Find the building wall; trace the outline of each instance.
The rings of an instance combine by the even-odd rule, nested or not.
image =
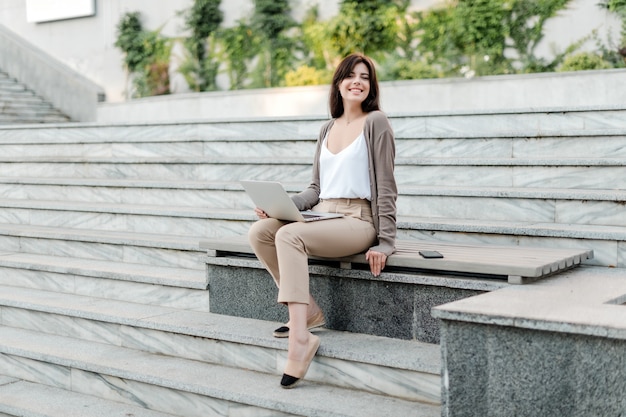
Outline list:
[[[29,23],[26,19],[26,0],[1,0],[0,5],[0,23],[34,45],[42,49],[104,88],[109,102],[123,101],[128,80],[122,65],[122,54],[114,45],[116,37],[116,26],[124,13],[131,11],[141,11],[146,29],[161,29],[166,36],[181,36],[183,23],[177,12],[189,8],[194,0],[169,0],[165,1],[143,0],[95,0],[96,16],[41,23]],[[593,29],[598,29],[601,37],[606,38],[606,33],[611,32],[614,39],[619,39],[619,23],[615,17],[602,10],[592,0],[573,0],[569,9],[563,12],[561,16],[548,24],[546,39],[538,49],[540,54],[551,55],[553,46],[562,51],[569,43],[588,35]],[[313,5],[318,4],[323,20],[337,14],[339,0],[291,0],[294,17],[298,19]],[[224,0],[221,4],[225,14],[225,24],[229,25],[251,14],[253,9],[253,0]],[[444,0],[412,0],[412,7],[416,9],[427,8]]]

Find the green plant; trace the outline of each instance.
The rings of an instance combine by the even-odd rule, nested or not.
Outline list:
[[[440,75],[437,69],[431,65],[425,62],[406,59],[400,59],[394,62],[393,62],[389,69],[385,71],[384,79],[391,80],[404,80],[419,79],[438,78]]]
[[[604,3],[606,3],[606,7],[611,11],[615,12],[626,11],[626,0],[609,0]]]
[[[573,71],[595,70],[611,68],[611,65],[600,56],[594,53],[588,52],[582,52],[577,54],[567,57],[557,69],[558,72]]]
[[[298,86],[317,85],[330,84],[332,80],[332,72],[327,70],[318,69],[305,65],[303,65],[294,70],[287,72],[285,78],[286,82],[286,86]]]
[[[603,48],[606,56],[613,63],[615,67],[624,67],[626,63],[626,0],[606,0],[599,5],[606,8],[610,11],[618,15],[621,20],[621,38],[617,46],[613,45],[610,52],[607,48]]]
[[[146,54],[146,59],[134,80],[135,91],[135,95],[139,97],[143,97],[156,95],[169,94],[169,66],[171,47],[171,42],[160,34],[160,29],[153,31],[144,31],[142,36],[143,42],[143,47]]]
[[[398,5],[392,1],[363,1],[345,0],[341,2],[339,14],[330,20],[328,28],[332,48],[342,57],[354,52],[361,52],[380,59],[385,53],[393,51],[398,42],[398,30],[397,19],[399,12]]]
[[[417,47],[418,41],[418,21],[416,13],[407,13],[408,3],[407,6],[399,9],[399,15],[397,18],[397,40],[396,51],[399,56],[408,60],[412,60],[418,57]]]
[[[302,42],[306,65],[321,69],[326,69],[332,71],[343,57],[352,52],[363,52],[381,61],[394,54],[395,49],[400,49],[399,56],[412,58],[414,54],[415,44],[413,37],[414,23],[406,13],[410,0],[369,0],[365,1],[345,0],[341,2],[339,14],[326,21],[318,21],[318,6],[313,7],[307,11],[302,23]]]
[[[553,71],[555,67],[561,63],[565,56],[580,46],[583,42],[576,42],[563,53],[557,53],[554,58],[550,61],[537,57],[535,53],[536,48],[544,37],[544,26],[547,21],[569,4],[572,0],[516,0],[512,5],[511,10],[507,17],[507,24],[512,43],[511,47],[515,50],[517,57],[514,64],[520,71],[524,73]]]
[[[184,41],[189,52],[189,56],[179,69],[192,89],[196,91],[208,91],[217,89],[216,79],[220,65],[214,58],[215,54],[212,47],[214,43],[211,38],[223,21],[223,13],[219,7],[222,0],[194,0],[192,7],[182,13],[186,29],[190,31],[190,36]]]
[[[286,72],[290,70],[293,59],[294,40],[285,34],[288,30],[297,26],[291,15],[289,0],[255,0],[255,7],[252,19],[252,26],[260,35],[262,51],[259,58],[258,82],[264,87],[279,86],[284,79]]]
[[[305,15],[301,27],[301,40],[304,58],[304,62],[308,65],[320,69],[326,69],[332,71],[339,60],[339,56],[337,52],[333,50],[330,38],[328,35],[329,30],[327,22],[319,21],[319,10],[317,5],[310,8]]]
[[[454,39],[452,28],[456,24],[456,18],[454,8],[449,5],[445,7],[437,7],[429,10],[416,13],[415,17],[417,21],[415,36],[419,38],[419,42],[416,48],[418,52],[429,64],[437,66],[441,68],[444,74],[448,75],[462,65],[462,53],[457,46]]]
[[[506,39],[508,33],[508,29],[505,24],[508,3],[498,0],[467,0],[458,2],[455,9],[456,24],[452,28],[453,34],[458,47],[468,55],[480,55],[501,58],[504,52]]]
[[[169,61],[171,49],[171,43],[160,34],[160,30],[152,31],[143,30],[139,12],[127,12],[121,19],[117,26],[117,38],[115,44],[124,54],[124,64],[132,77],[134,90],[133,96],[140,97],[169,93]]]
[[[545,23],[572,0],[450,0],[445,6],[417,14],[417,26],[420,42],[416,48],[429,63],[439,66],[446,75],[457,74],[462,67],[478,75],[505,74],[503,73],[552,71],[572,49],[579,46],[578,42],[550,62],[535,56],[535,49],[543,37]]]
[[[191,9],[181,12],[189,35],[185,40],[187,58],[179,69],[193,90],[202,91],[217,89],[216,77],[221,68],[229,75],[231,89],[326,83],[327,77],[343,56],[358,50],[372,56],[380,68],[381,80],[425,78],[553,71],[557,68],[587,68],[622,67],[626,65],[626,0],[602,0],[602,6],[622,17],[622,38],[618,44],[602,45],[595,34],[580,39],[561,51],[553,51],[554,57],[549,59],[537,56],[535,51],[543,38],[545,23],[569,4],[571,0],[447,0],[442,6],[419,12],[408,12],[409,0],[341,0],[339,14],[325,21],[319,21],[318,6],[309,8],[300,26],[291,18],[290,0],[254,0],[254,14],[229,28],[220,28],[223,16],[219,8],[220,0],[194,0]],[[131,74],[137,97],[168,92],[168,68],[171,43],[157,31],[149,32],[142,29],[139,13],[134,11],[123,16],[119,23],[116,44],[124,53],[124,65]],[[589,39],[596,39],[595,57],[572,55]]]
[[[143,30],[139,16],[139,12],[128,12],[121,18],[116,27],[117,31],[117,38],[114,45],[122,50],[124,54],[124,63],[128,71],[132,72],[137,70],[146,59],[146,55],[143,46],[142,36]]]
[[[222,46],[222,56],[227,65],[227,70],[230,80],[230,89],[241,89],[246,87],[246,81],[248,73],[249,62],[255,55],[258,51],[259,43],[259,39],[254,33],[250,25],[240,19],[235,26],[221,30],[218,36]]]
[[[593,36],[596,46],[597,53],[613,68],[624,68],[626,65],[626,48],[620,48],[613,38],[611,34],[607,34],[606,42],[600,39],[597,34],[597,31],[594,31]]]

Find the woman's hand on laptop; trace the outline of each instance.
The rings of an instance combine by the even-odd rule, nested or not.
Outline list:
[[[366,260],[368,260],[372,274],[376,277],[380,275],[381,271],[384,269],[386,262],[387,256],[383,253],[370,250],[366,254]]]
[[[265,219],[269,217],[263,210],[257,207],[256,206],[255,211],[254,209],[255,213],[259,218],[260,219]]]

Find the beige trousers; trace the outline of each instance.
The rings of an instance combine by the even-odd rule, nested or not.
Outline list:
[[[249,231],[249,241],[257,257],[271,275],[279,289],[278,302],[283,303],[295,302],[309,304],[309,284],[308,255],[333,258],[352,255],[363,252],[372,246],[376,239],[376,232],[373,223],[369,200],[353,199],[330,199],[322,201],[313,208],[314,211],[343,213],[345,217],[311,222],[286,222],[271,218],[259,220],[253,224]]]

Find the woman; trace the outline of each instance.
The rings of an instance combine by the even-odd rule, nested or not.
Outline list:
[[[282,387],[291,388],[304,377],[320,343],[319,338],[308,330],[325,324],[323,313],[309,293],[308,255],[323,257],[340,257],[365,252],[372,274],[377,277],[385,266],[387,258],[394,250],[396,231],[396,205],[397,191],[394,174],[395,143],[392,129],[387,118],[379,109],[379,90],[374,65],[368,57],[360,54],[352,54],[344,59],[337,68],[333,77],[330,95],[330,107],[332,118],[321,129],[314,158],[312,183],[306,189],[292,198],[299,209],[343,213],[344,217],[308,223],[282,221],[268,217],[263,210],[256,208],[255,212],[260,219],[251,228],[249,234],[250,242],[258,258],[270,273],[279,288],[278,302],[288,305],[289,321],[273,333],[277,337],[289,337],[288,360],[281,382]]]

